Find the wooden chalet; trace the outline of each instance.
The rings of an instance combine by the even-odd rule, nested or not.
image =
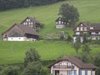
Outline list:
[[[39,39],[39,36],[37,32],[30,27],[25,26],[20,24],[16,25],[18,24],[15,24],[12,26],[7,30],[3,33],[2,32],[3,40],[6,41],[33,41]]]
[[[92,64],[89,64],[82,62],[79,58],[75,57],[64,57],[60,59],[59,59],[56,61],[51,65],[49,67],[51,71],[51,74],[54,75],[95,75],[96,68],[97,67]]]
[[[35,30],[39,30],[42,24],[37,20],[36,20],[35,16],[34,18],[32,17],[26,17],[28,18],[24,18],[26,19],[24,20],[19,24],[26,26],[33,28]]]
[[[80,38],[80,42],[83,42],[84,41],[84,37],[82,36],[87,35],[89,36],[85,38],[88,38],[86,39],[95,40],[100,40],[100,24],[98,23],[91,24],[89,23],[81,23],[74,28],[74,33],[73,42],[75,43],[78,36]]]
[[[65,19],[61,17],[58,17],[56,20],[56,27],[57,29],[61,29],[65,27],[66,23]]]

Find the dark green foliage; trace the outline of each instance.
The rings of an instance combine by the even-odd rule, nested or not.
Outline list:
[[[61,15],[64,19],[65,17],[66,22],[71,25],[75,25],[76,22],[79,21],[79,14],[77,8],[76,9],[73,5],[69,5],[68,3],[66,4],[62,4],[61,8],[60,6],[59,15]]]
[[[5,68],[4,68],[2,72],[0,73],[3,75],[18,75],[18,70],[19,68],[15,66],[9,66]]]
[[[36,61],[37,62],[28,63],[27,67],[24,69],[23,75],[38,75],[41,69],[42,64],[40,62]]]
[[[42,67],[40,71],[40,75],[50,75],[48,69],[49,68],[43,67]]]
[[[75,44],[74,42],[74,48],[77,54],[79,53],[79,50],[81,46],[80,40],[81,39],[77,37],[76,42]]]
[[[24,64],[25,66],[29,63],[31,62],[40,60],[40,57],[38,53],[35,49],[30,49],[30,50],[26,52],[26,56],[24,60]]]
[[[34,61],[36,62],[28,63],[28,64],[26,68],[24,70],[22,74],[23,75],[49,75],[48,69],[45,67],[43,67],[40,61]]]
[[[83,41],[84,39],[83,43],[87,43],[88,41],[87,37],[89,37],[89,35],[88,34],[84,34],[83,37]]]
[[[82,48],[81,58],[83,62],[89,62],[90,56],[91,58],[90,53],[91,49],[90,48],[87,44],[84,44]]]
[[[60,1],[64,1],[62,0],[0,0],[0,10],[12,9],[13,8],[27,7],[34,6],[47,4],[54,3]]]
[[[60,40],[64,40],[65,38],[65,34],[63,30],[61,33],[60,31]]]
[[[72,40],[72,38],[68,33],[67,37],[67,41],[71,42]]]
[[[94,64],[98,67],[96,71],[96,75],[100,75],[100,53],[97,53],[95,56],[94,60]]]

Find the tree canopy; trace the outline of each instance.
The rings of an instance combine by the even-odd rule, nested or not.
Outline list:
[[[69,5],[67,2],[66,4],[62,4],[59,10],[59,15],[60,15],[65,19],[67,23],[71,25],[75,25],[76,22],[79,21],[79,13],[77,9],[77,8],[72,5]]]
[[[40,57],[38,53],[35,49],[36,48],[32,49],[31,49],[26,52],[26,56],[24,60],[24,64],[26,65],[31,62],[40,60]]]

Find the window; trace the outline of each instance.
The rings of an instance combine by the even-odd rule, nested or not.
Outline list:
[[[24,24],[27,25],[27,22]]]
[[[80,32],[76,32],[76,35],[80,35]]]
[[[29,21],[29,26],[31,24]]]
[[[97,33],[95,32],[90,33],[93,35],[94,35]]]
[[[26,25],[26,23],[24,21],[24,25]]]
[[[92,27],[90,27],[90,29],[95,29]]]
[[[61,21],[59,21],[59,24],[61,24]]]
[[[83,24],[80,25],[83,26]]]
[[[83,27],[81,27],[80,30],[83,31]]]
[[[68,70],[67,73],[67,75],[77,75],[76,72],[76,70]]]
[[[29,22],[31,20],[29,19],[25,20]]]
[[[79,31],[79,27],[77,27],[77,31]]]
[[[84,31],[87,31],[87,27],[84,27]]]
[[[33,24],[33,22],[30,23]]]

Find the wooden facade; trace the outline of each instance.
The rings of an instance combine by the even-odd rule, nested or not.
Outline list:
[[[80,23],[79,25],[74,28],[74,38],[73,36],[74,44],[76,42],[76,38],[79,37],[80,38],[80,42],[83,42],[84,40],[84,35],[88,35],[87,36],[86,38],[92,40],[100,40],[100,24],[96,24],[95,22],[95,24],[85,23]]]
[[[95,73],[96,67],[94,65],[90,64],[83,63],[81,60],[75,57],[66,57],[64,58],[63,58],[57,61],[53,64],[50,66],[51,74],[54,75],[95,75]]]

